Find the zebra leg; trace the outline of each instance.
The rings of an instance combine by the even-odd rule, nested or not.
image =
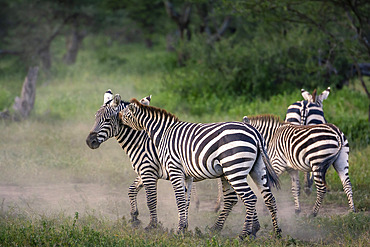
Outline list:
[[[313,177],[311,172],[305,172],[304,175],[304,191],[307,196],[309,196],[312,192]]]
[[[353,195],[351,182],[348,173],[349,168],[348,163],[348,154],[343,151],[341,151],[341,153],[337,159],[334,163],[333,166],[338,174],[341,180],[343,187],[345,193],[346,193],[349,205],[351,211],[356,212],[353,199]]]
[[[157,205],[157,178],[152,176],[143,176],[142,178],[145,188],[146,193],[147,205],[149,209],[150,217],[150,221],[148,225],[145,229],[147,230],[152,228],[156,228],[157,226],[158,219],[157,218],[157,209],[156,211]]]
[[[143,186],[143,183],[140,177],[138,176],[133,183],[129,188],[128,194],[130,202],[130,212],[131,218],[130,222],[135,226],[139,225],[141,223],[138,219],[139,212],[137,206],[137,195],[140,190]]]
[[[223,190],[224,204],[221,212],[213,226],[209,229],[213,232],[216,232],[221,231],[227,218],[233,207],[238,201],[238,198],[236,193],[229,183],[225,178],[226,177],[221,177],[219,180],[220,185],[221,183],[221,188],[223,188]]]
[[[257,224],[255,223],[257,215],[255,214],[256,212],[256,206],[257,198],[256,196],[249,186],[246,182],[242,184],[244,188],[242,193],[239,189],[235,189],[237,193],[240,197],[244,204],[246,208],[246,214],[245,221],[242,232],[241,236],[242,240],[245,236],[251,235],[255,236],[253,230],[253,225]]]
[[[177,232],[179,233],[184,232],[187,227],[188,227],[187,208],[187,204],[185,194],[185,176],[182,171],[175,166],[171,167],[169,167],[169,174],[171,183],[173,187],[175,193],[176,203],[178,210],[178,228]]]
[[[257,198],[256,196],[248,184],[247,180],[247,176],[250,170],[248,169],[243,170],[237,173],[237,176],[231,172],[236,169],[233,167],[238,167],[237,165],[233,166],[232,164],[227,167],[222,167],[226,175],[225,176],[237,194],[243,202],[246,209],[246,214],[242,232],[239,237],[243,240],[245,236],[251,235],[253,231],[252,229],[254,220]],[[248,167],[248,164],[243,164],[244,167]],[[226,204],[226,197],[225,202]]]
[[[300,190],[300,186],[298,170],[290,170],[288,171],[291,178],[292,188],[292,193],[294,198],[295,208],[295,214],[299,215],[298,214],[301,212],[300,201],[299,203]]]
[[[261,194],[264,200],[266,206],[270,212],[275,233],[277,237],[281,237],[281,230],[279,226],[278,221],[276,201],[267,182],[267,177],[266,172],[265,165],[261,159],[259,159],[254,166],[250,174],[257,187]],[[255,209],[254,222],[252,230],[252,234],[256,234],[260,228],[257,216],[256,210]]]
[[[216,204],[214,210],[214,212],[218,212],[220,209],[223,197],[223,181],[222,183],[221,178],[220,178],[216,180],[218,181],[218,194]]]
[[[324,197],[326,192],[326,185],[323,180],[323,177],[326,175],[323,173],[318,171],[314,171],[313,173],[316,186],[317,190],[317,196],[315,204],[313,208],[313,212],[311,216],[316,217],[320,208]]]

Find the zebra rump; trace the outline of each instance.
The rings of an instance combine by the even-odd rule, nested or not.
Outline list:
[[[302,125],[296,125],[281,121],[277,116],[271,115],[261,115],[248,118],[244,117],[243,122],[250,124],[260,131],[267,143],[267,151],[270,157],[272,165],[278,176],[285,171],[289,172],[292,182],[292,190],[295,201],[296,213],[301,213],[299,198],[300,191],[298,171],[302,171],[307,172],[312,171],[317,189],[317,198],[312,215],[316,216],[321,205],[324,196],[326,192],[326,183],[325,176],[328,169],[332,164],[340,178],[350,206],[351,210],[355,212],[353,197],[352,186],[348,174],[349,166],[348,162],[349,152],[349,148],[348,141],[339,128],[332,124],[323,124],[306,126]]]

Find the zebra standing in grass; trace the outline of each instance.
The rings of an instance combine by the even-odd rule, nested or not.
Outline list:
[[[323,102],[328,96],[330,92],[330,86],[319,95],[316,95],[316,89],[314,90],[312,95],[304,89],[301,89],[301,93],[304,100],[296,102],[289,106],[287,112],[285,119],[288,122],[298,125],[308,125],[323,124],[327,122],[324,116],[323,107]],[[307,195],[310,195],[312,191],[313,178],[312,173],[306,172],[304,178],[304,190]]]
[[[315,89],[312,95],[304,89],[301,89],[301,93],[304,99],[304,100],[296,102],[289,106],[287,112],[285,120],[293,124],[300,125],[311,125],[327,123],[327,122],[324,116],[323,107],[323,102],[328,96],[330,92],[330,87],[329,87],[320,94],[321,95],[316,96],[316,91]],[[304,181],[304,190],[307,195],[310,195],[312,191],[313,179],[312,173],[308,172],[305,172]],[[220,208],[222,200],[222,184],[220,180],[218,180],[218,195],[214,210],[216,213]],[[300,192],[300,186],[296,189],[298,189],[298,196]]]
[[[317,198],[313,210],[313,216],[317,215],[326,191],[326,186],[325,175],[327,170],[332,163],[341,180],[343,187],[348,199],[350,210],[355,211],[353,200],[352,186],[348,174],[349,166],[348,162],[349,148],[348,141],[342,132],[334,124],[324,124],[308,126],[298,126],[285,122],[281,122],[278,117],[271,115],[263,115],[254,117],[244,117],[243,122],[250,124],[260,131],[267,143],[269,156],[275,172],[279,175],[284,171],[288,171],[291,177],[292,185],[292,190],[294,197],[296,214],[301,211],[298,192],[299,182],[298,171],[313,172],[314,180],[317,187]]]
[[[241,238],[248,235],[255,235],[260,228],[256,212],[256,204],[257,198],[247,183],[247,175],[250,174],[264,198],[266,205],[270,211],[275,232],[279,237],[281,231],[278,224],[275,199],[270,190],[270,185],[279,186],[278,178],[272,168],[265,150],[265,143],[259,132],[251,126],[238,122],[232,122],[199,124],[179,121],[177,117],[161,109],[141,104],[134,98],[131,104],[120,113],[120,117],[123,123],[137,130],[145,130],[153,141],[157,148],[160,160],[164,170],[168,172],[175,194],[179,215],[178,232],[182,231],[188,227],[188,205],[190,197],[190,190],[192,182],[206,179],[221,178],[223,183],[225,203],[222,211],[212,229],[221,230],[226,219],[232,208],[238,200],[237,195],[242,199],[246,209],[246,215]]]
[[[147,202],[150,214],[150,221],[148,228],[157,226],[157,213],[156,209],[157,203],[157,179],[163,179],[167,180],[169,177],[167,172],[162,170],[159,161],[155,146],[148,136],[144,131],[137,131],[121,124],[118,118],[118,113],[128,105],[128,102],[121,101],[121,97],[117,94],[114,98],[110,89],[104,95],[104,103],[95,115],[95,123],[86,140],[87,145],[93,149],[97,148],[104,142],[112,137],[116,137],[119,144],[129,157],[133,168],[138,176],[129,188],[129,192],[131,221],[135,224],[139,224],[138,216],[137,199],[137,195],[141,188],[145,187]],[[151,96],[141,99],[142,104],[149,104]]]

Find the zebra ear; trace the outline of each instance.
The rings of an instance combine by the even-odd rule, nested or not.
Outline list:
[[[329,87],[321,93],[318,97],[318,101],[322,102],[323,100],[327,99],[328,96],[330,92],[330,87]]]
[[[105,93],[104,96],[104,100],[103,104],[105,104],[109,101],[112,100],[113,96],[113,94],[111,90],[112,89],[108,89]]]
[[[121,96],[118,94],[116,94],[113,99],[112,104],[111,102],[111,107],[117,107],[121,102]]]
[[[307,91],[303,89],[301,89],[301,94],[304,99],[308,101],[311,101],[312,99],[312,95]]]
[[[244,116],[243,119],[243,123],[250,124],[250,119],[246,116]]]
[[[152,95],[145,97],[140,100],[140,103],[144,105],[149,106],[151,98]]]

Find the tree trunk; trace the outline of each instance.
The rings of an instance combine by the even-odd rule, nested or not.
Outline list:
[[[34,106],[35,99],[36,93],[36,84],[38,73],[38,67],[30,67],[27,75],[24,82],[21,93],[21,97],[17,97],[15,98],[15,102],[13,106],[13,108],[15,111],[15,119],[20,120],[20,119],[24,119],[28,117]]]
[[[78,51],[82,42],[86,35],[86,32],[79,32],[75,27],[72,32],[67,35],[66,36],[66,49],[67,49],[66,53],[63,58],[64,62],[68,65],[75,64],[78,52]]]
[[[183,6],[181,13],[178,13],[175,9],[173,5],[170,1],[164,1],[166,11],[170,18],[174,20],[178,27],[178,28],[180,35],[181,42],[180,46],[182,46],[184,42],[189,41],[191,38],[191,32],[189,28],[190,20],[190,16],[192,8],[192,4],[190,3],[185,3]],[[187,58],[187,54],[186,53],[183,49],[184,48],[180,47],[177,52],[178,56],[178,62],[179,66],[183,66],[184,65]],[[185,38],[186,35],[186,40]]]
[[[365,92],[367,96],[369,101],[370,101],[370,92],[369,92],[365,83],[363,79],[361,69],[359,65],[352,55],[352,59],[354,60],[354,66],[355,66],[357,71],[358,77]],[[370,122],[370,104],[369,102],[368,118],[368,122]]]
[[[39,50],[38,54],[41,60],[42,66],[45,72],[48,73],[49,73],[52,65],[50,50],[50,43],[49,43],[43,47]]]

